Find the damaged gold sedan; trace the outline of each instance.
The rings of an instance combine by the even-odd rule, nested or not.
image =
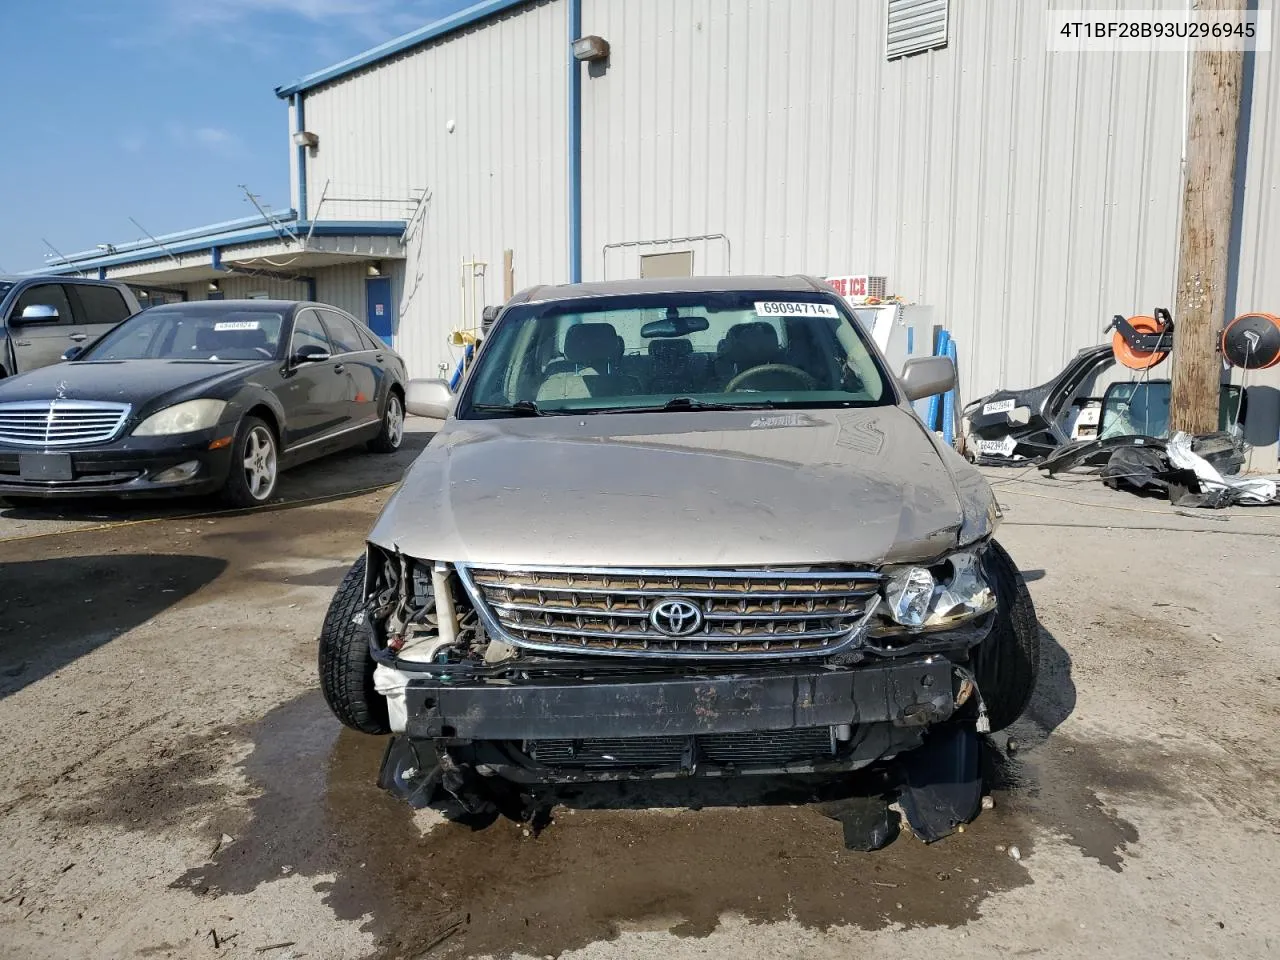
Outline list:
[[[926,840],[944,835],[979,809],[976,735],[1011,723],[1026,707],[1036,680],[1040,641],[1030,599],[1016,565],[992,537],[1000,514],[984,478],[922,425],[909,404],[952,387],[955,371],[946,358],[912,359],[896,378],[841,299],[821,282],[805,277],[739,277],[585,284],[524,290],[503,308],[456,398],[441,381],[411,381],[408,410],[446,421],[374,524],[367,549],[337,591],[320,639],[320,677],[328,703],[341,722],[366,733],[392,736],[379,782],[417,803],[442,799],[476,813],[544,783],[706,776],[839,773],[896,761],[904,811]]]

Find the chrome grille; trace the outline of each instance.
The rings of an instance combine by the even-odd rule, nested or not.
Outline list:
[[[15,402],[0,404],[0,442],[28,446],[53,447],[107,441],[116,435],[129,415],[131,405],[105,402],[55,399],[50,401]]]
[[[879,576],[872,571],[849,569],[780,569],[660,570],[472,567],[458,564],[458,572],[489,628],[510,642],[530,649],[587,654],[697,658],[779,658],[828,654],[858,641],[878,598]],[[701,625],[687,636],[672,636],[658,629],[652,619],[656,605],[671,599],[686,601],[699,609]]]

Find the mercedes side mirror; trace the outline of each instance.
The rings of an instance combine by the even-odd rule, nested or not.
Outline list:
[[[954,365],[949,357],[923,357],[907,360],[903,367],[900,379],[907,399],[913,401],[944,393],[954,388],[956,381],[956,373]]]
[[[438,379],[412,379],[407,383],[406,400],[406,409],[410,414],[440,420],[447,419],[453,409],[454,397],[446,381]]]
[[[73,360],[83,352],[84,348],[85,347],[78,345],[70,347],[61,356],[61,361],[68,361]]]
[[[10,318],[10,326],[16,326],[37,325],[58,322],[61,316],[55,306],[44,304],[31,304],[24,308],[21,314]]]
[[[310,363],[324,362],[331,358],[331,353],[323,347],[315,344],[306,344],[299,347],[293,354],[291,361],[293,365],[298,366]]]

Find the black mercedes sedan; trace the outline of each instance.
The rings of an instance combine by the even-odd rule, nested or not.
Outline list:
[[[219,493],[234,506],[253,506],[271,499],[281,470],[340,449],[364,443],[374,452],[389,453],[400,447],[404,430],[406,373],[402,359],[359,322],[336,308],[316,303],[260,300],[163,304],[132,316],[80,352],[69,351],[65,362],[0,381],[0,498],[34,498]]]

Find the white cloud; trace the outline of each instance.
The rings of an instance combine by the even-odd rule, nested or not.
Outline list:
[[[234,144],[236,140],[234,134],[222,128],[208,127],[200,127],[193,130],[193,135],[196,140],[210,146],[224,146]]]

